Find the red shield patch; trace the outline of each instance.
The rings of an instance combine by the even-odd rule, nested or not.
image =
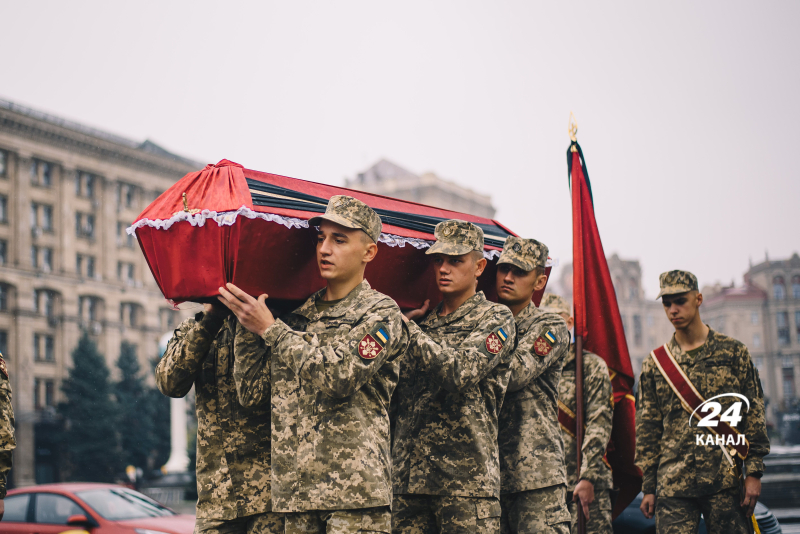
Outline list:
[[[503,342],[496,333],[492,333],[486,338],[485,344],[487,351],[492,354],[498,354],[502,350],[503,346]]]
[[[543,337],[539,336],[534,343],[534,350],[537,355],[542,356],[546,356],[552,349],[552,345],[549,344]]]
[[[366,334],[359,343],[358,348],[359,356],[365,359],[374,359],[384,349],[370,334]]]

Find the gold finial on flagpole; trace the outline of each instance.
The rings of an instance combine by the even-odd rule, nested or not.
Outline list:
[[[573,113],[574,112],[570,112],[570,114],[568,126],[568,130],[569,136],[572,142],[575,143],[577,142],[577,135],[578,127],[577,122]],[[571,149],[572,152],[577,152],[576,147],[572,144]]]

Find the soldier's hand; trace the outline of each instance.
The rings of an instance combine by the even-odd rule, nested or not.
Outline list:
[[[647,494],[643,497],[640,509],[645,517],[645,518],[650,519],[653,517],[655,509],[655,494]]]
[[[582,479],[577,484],[573,494],[573,502],[578,502],[582,508],[584,517],[588,520],[590,518],[589,511],[589,506],[594,500],[594,491],[593,484],[587,480]]]
[[[752,516],[757,502],[760,496],[761,490],[761,480],[758,478],[749,476],[745,478],[744,487],[744,496],[740,504],[745,510],[745,514],[748,519]]]
[[[227,289],[222,287],[219,288],[220,294],[219,301],[234,313],[241,324],[249,331],[258,335],[262,335],[275,321],[271,312],[265,304],[268,295],[262,294],[256,299],[246,293],[233,284],[226,284]]]
[[[430,300],[426,299],[423,304],[422,308],[407,311],[403,315],[407,323],[409,319],[410,320],[415,320],[424,316],[427,312],[430,304]]]

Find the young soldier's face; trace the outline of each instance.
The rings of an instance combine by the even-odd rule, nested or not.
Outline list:
[[[668,318],[676,329],[684,328],[691,323],[699,312],[699,308],[703,299],[702,294],[696,291],[688,291],[690,292],[662,296],[662,304]]]
[[[435,254],[433,258],[433,263],[435,268],[436,278],[438,288],[442,294],[458,294],[475,288],[477,283],[477,279],[483,271],[487,260],[482,258],[476,261],[471,252],[463,255],[453,256],[442,254]]]
[[[323,220],[319,228],[316,251],[318,266],[321,275],[325,280],[347,279],[360,273],[365,263],[372,259],[377,248],[362,230],[347,228],[332,222]]]
[[[516,266],[506,263],[497,266],[496,283],[496,288],[499,302],[505,304],[511,304],[530,300],[534,292],[544,286],[547,276],[538,274],[536,270],[532,271],[525,271]]]

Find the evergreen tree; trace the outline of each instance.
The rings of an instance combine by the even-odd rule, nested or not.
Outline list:
[[[65,426],[63,433],[63,450],[70,468],[69,479],[82,481],[111,482],[123,467],[119,460],[119,453],[117,427],[117,407],[112,395],[109,371],[104,358],[99,352],[96,343],[84,332],[72,354],[73,365],[61,388],[67,400],[59,406],[59,411],[64,420]]]
[[[121,460],[124,464],[147,469],[149,459],[155,446],[154,431],[153,407],[149,397],[149,388],[144,384],[144,379],[140,374],[140,368],[136,353],[136,346],[123,340],[117,365],[120,370],[120,381],[115,384],[115,394],[119,411],[119,430],[121,450]]]

